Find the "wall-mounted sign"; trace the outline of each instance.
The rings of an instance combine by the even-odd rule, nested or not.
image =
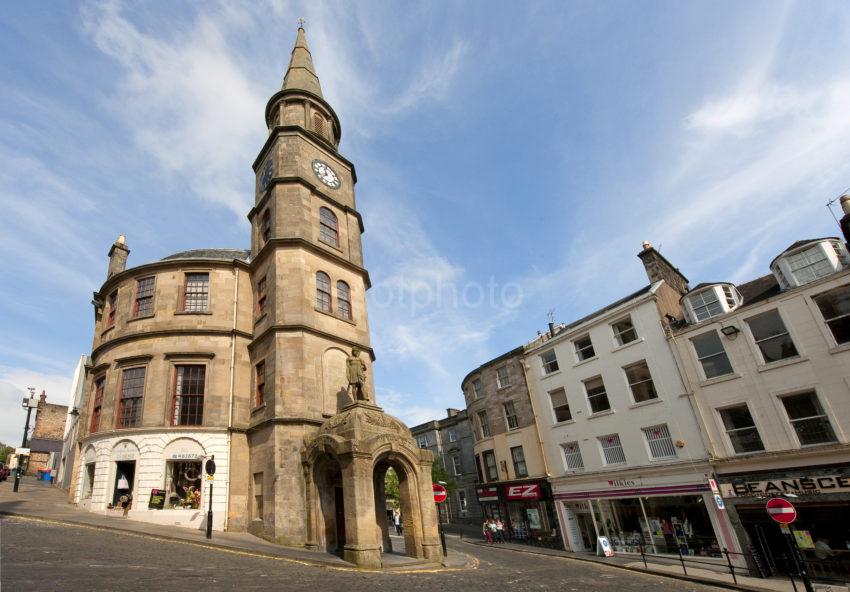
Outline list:
[[[497,487],[479,487],[477,489],[478,501],[499,501],[498,491]]]
[[[615,480],[608,480],[607,483],[609,487],[634,487],[639,483],[635,480],[623,479],[617,479]]]
[[[161,489],[152,489],[148,506],[149,509],[164,509],[166,495],[166,491]]]
[[[800,496],[850,492],[850,476],[829,475],[823,476],[778,479],[758,481],[750,481],[738,483],[724,483],[720,485],[724,497],[760,497],[788,493]]]
[[[199,460],[203,459],[203,454],[195,452],[176,451],[169,454],[168,457],[169,460]]]
[[[714,495],[719,495],[719,491],[717,483],[715,479],[709,477],[708,482],[709,486],[711,490]]]
[[[536,500],[541,498],[541,492],[540,483],[535,484],[509,485],[505,487],[506,496],[508,500]]]
[[[718,509],[723,510],[725,509],[725,503],[720,495],[716,494],[712,497],[714,497],[715,502]]]

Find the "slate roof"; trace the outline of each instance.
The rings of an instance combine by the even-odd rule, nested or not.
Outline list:
[[[767,275],[760,277],[740,285],[736,286],[743,298],[743,302],[742,306],[747,306],[767,299],[780,293],[781,289],[773,273]]]
[[[235,259],[247,262],[250,260],[250,251],[241,249],[196,249],[175,253],[163,258],[162,261],[166,261],[182,259],[202,259],[225,260],[229,261]]]
[[[604,307],[560,328],[558,332],[564,331],[580,325],[589,320],[640,296],[649,292],[652,286],[651,283],[637,291],[609,304]]]

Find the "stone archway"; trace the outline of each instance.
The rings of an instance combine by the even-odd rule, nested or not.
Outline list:
[[[406,426],[399,420],[384,413],[378,406],[358,400],[324,423],[315,437],[307,443],[302,455],[306,489],[309,533],[308,546],[319,549],[327,547],[330,484],[327,478],[329,457],[338,464],[342,488],[341,492],[344,509],[344,532],[343,559],[362,567],[381,567],[381,551],[388,539],[385,513],[376,500],[383,497],[383,477],[390,466],[398,471],[403,502],[406,555],[437,562],[442,558],[437,527],[436,509],[431,492],[430,473],[433,456],[430,451],[419,449]],[[334,483],[334,496],[339,494]]]
[[[384,488],[387,471],[392,468],[398,479],[400,510],[402,522],[402,533],[404,544],[404,554],[410,557],[423,557],[423,544],[422,519],[420,508],[421,502],[417,471],[403,454],[390,450],[379,455],[374,462],[374,478],[376,521],[385,552],[393,551],[389,533],[393,526],[388,523],[388,516],[384,510],[386,496]]]

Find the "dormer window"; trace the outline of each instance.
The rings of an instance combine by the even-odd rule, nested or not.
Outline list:
[[[771,270],[782,288],[789,289],[807,284],[850,266],[850,258],[844,245],[838,239],[822,239],[793,245],[775,259],[771,266]]]
[[[737,289],[732,284],[715,284],[690,292],[684,299],[686,316],[691,323],[697,323],[729,312],[741,305],[743,300]]]

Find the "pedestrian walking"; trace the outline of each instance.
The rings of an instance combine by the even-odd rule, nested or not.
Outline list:
[[[394,523],[397,535],[401,536],[403,532],[403,528],[400,517],[400,513],[398,512],[397,511],[394,515]]]
[[[491,529],[491,521],[489,518],[484,521],[482,529],[483,534],[488,544],[493,545],[493,533]]]
[[[505,543],[504,529],[504,525],[502,520],[497,518],[495,522],[496,528],[496,539],[498,543]]]

